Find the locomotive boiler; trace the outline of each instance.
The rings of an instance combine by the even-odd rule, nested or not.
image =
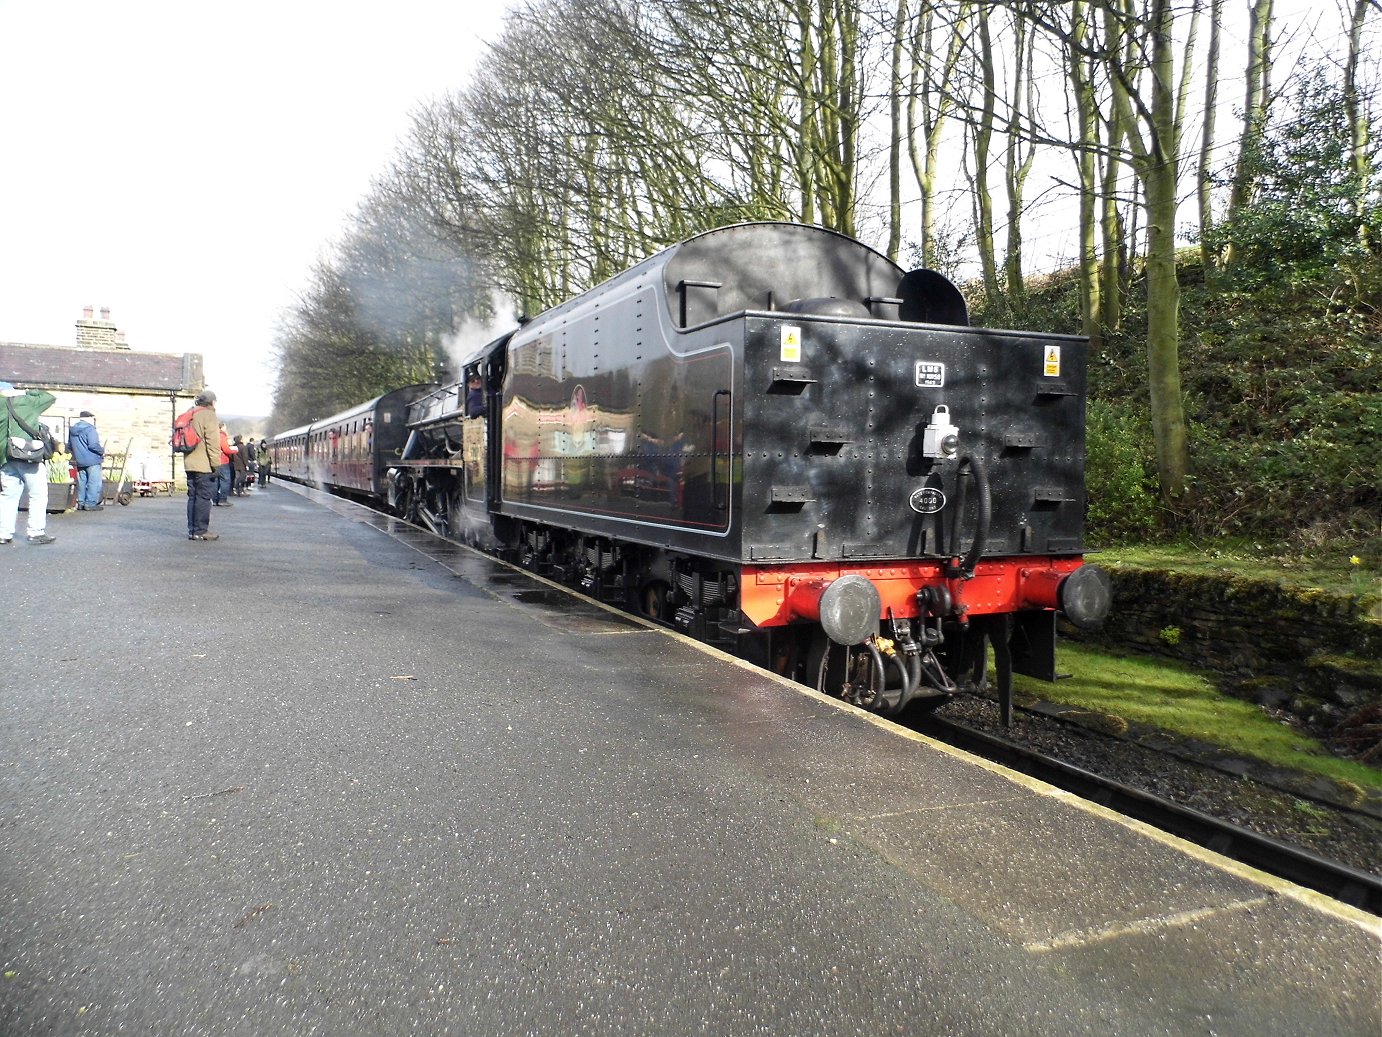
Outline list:
[[[758,222],[709,231],[662,251],[603,284],[528,321],[467,358],[462,383],[421,392],[407,407],[407,440],[387,475],[387,500],[400,514],[608,600],[628,603],[647,616],[861,706],[887,713],[944,702],[962,682],[984,679],[990,648],[1005,707],[1013,671],[1054,680],[1057,614],[1080,626],[1097,626],[1110,607],[1107,575],[1083,563],[1085,339],[970,327],[961,292],[935,271],[903,269],[856,240],[821,228]]]

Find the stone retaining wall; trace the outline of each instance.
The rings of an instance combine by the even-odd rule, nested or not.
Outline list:
[[[1382,622],[1367,616],[1356,598],[1262,582],[1120,567],[1108,567],[1113,581],[1113,609],[1101,632],[1073,636],[1108,647],[1157,655],[1216,672],[1225,691],[1292,714],[1314,731],[1326,737],[1351,716],[1382,703]]]

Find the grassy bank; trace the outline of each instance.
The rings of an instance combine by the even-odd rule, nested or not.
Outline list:
[[[1222,575],[1322,590],[1328,593],[1382,601],[1382,565],[1352,549],[1352,545],[1339,543],[1311,553],[1285,552],[1252,540],[1227,538],[1203,541],[1122,546],[1092,553],[1089,560],[1102,564],[1124,563],[1140,567],[1209,575]]]

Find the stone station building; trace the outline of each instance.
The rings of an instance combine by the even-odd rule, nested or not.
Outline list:
[[[104,307],[97,318],[88,306],[76,324],[76,344],[71,346],[0,342],[0,379],[24,388],[39,388],[54,393],[56,401],[43,418],[56,437],[65,441],[68,429],[83,409],[91,411],[107,454],[126,453],[125,473],[130,479],[162,483],[180,481],[183,475],[181,460],[170,451],[169,440],[174,417],[188,408],[204,386],[203,355],[143,352],[130,349]]]

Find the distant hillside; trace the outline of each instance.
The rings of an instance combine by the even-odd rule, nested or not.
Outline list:
[[[228,435],[253,436],[256,440],[267,437],[269,430],[269,416],[249,416],[220,413],[219,418],[226,424]]]

